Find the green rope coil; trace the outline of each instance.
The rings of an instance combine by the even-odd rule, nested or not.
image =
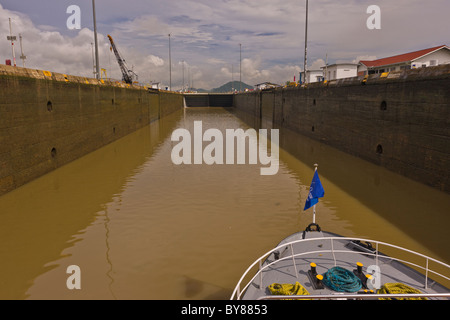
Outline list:
[[[357,292],[362,288],[362,284],[360,279],[354,274],[350,271],[341,267],[333,267],[326,272],[323,276],[324,277],[323,282],[326,286],[332,290],[339,292]]]

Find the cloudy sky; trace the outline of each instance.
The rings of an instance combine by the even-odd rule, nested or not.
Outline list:
[[[208,89],[217,87],[233,79],[239,81],[240,49],[242,43],[242,81],[251,85],[266,81],[281,83],[291,80],[303,69],[305,32],[305,0],[109,0],[96,0],[97,23],[99,38],[100,65],[107,70],[109,76],[121,80],[121,74],[114,56],[109,49],[108,33],[112,36],[129,67],[133,67],[142,83],[154,81],[169,85],[169,33],[171,34],[172,70],[173,89],[181,88],[183,81],[183,68],[185,85],[189,81],[194,87]],[[309,5],[308,61],[309,68],[323,67],[327,54],[329,63],[357,61],[361,59],[374,59],[450,43],[449,0],[310,0]],[[9,33],[9,18],[11,18],[13,35],[22,35],[27,67],[91,77],[93,68],[92,54],[93,30],[92,0],[0,0],[0,63],[12,58],[11,45],[6,38]],[[381,30],[369,30],[365,24],[370,15],[366,12],[369,5],[378,5],[381,9]],[[66,11],[70,5],[78,5],[81,10],[81,29],[69,30],[66,24],[71,14]],[[15,44],[17,65],[21,66],[19,41]]]

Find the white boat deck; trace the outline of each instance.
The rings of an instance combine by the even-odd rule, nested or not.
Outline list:
[[[330,233],[314,231],[296,233],[283,240],[278,247],[254,263],[259,270],[246,287],[241,287],[241,281],[245,278],[245,273],[236,288],[232,298],[255,300],[263,298],[271,299],[278,298],[272,295],[267,286],[275,283],[282,284],[294,284],[298,282],[311,294],[302,298],[328,298],[332,297],[339,298],[354,298],[355,294],[362,298],[377,299],[382,296],[371,294],[361,294],[365,289],[364,285],[360,291],[351,293],[334,291],[325,286],[321,289],[316,288],[316,279],[308,274],[311,263],[315,263],[317,274],[323,275],[326,271],[336,266],[352,271],[357,269],[357,262],[363,263],[363,280],[369,268],[379,270],[378,278],[379,284],[392,283],[401,283],[413,288],[417,289],[429,299],[450,299],[450,290],[431,279],[441,276],[428,268],[429,263],[436,262],[446,268],[447,275],[450,270],[450,266],[441,263],[433,259],[408,250],[380,242],[375,242],[371,240],[343,238]],[[377,249],[385,246],[396,248],[414,256],[415,260],[413,265],[417,268],[423,268],[422,273],[414,270],[404,262],[382,254]],[[361,247],[368,242],[373,246],[373,250]],[[354,240],[362,242],[354,245]]]

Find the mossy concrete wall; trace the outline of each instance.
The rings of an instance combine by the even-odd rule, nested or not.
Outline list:
[[[147,125],[151,122],[183,108],[183,96],[175,93],[151,91],[144,87],[67,75],[45,71],[0,65],[0,195],[12,190],[36,178],[114,141]]]
[[[253,92],[236,95],[234,101],[236,107],[251,114],[274,127],[282,126],[314,139],[321,141],[338,149],[385,167],[393,171],[443,191],[450,192],[450,65],[425,68],[379,75],[373,75],[367,78],[358,77],[323,83],[312,84],[305,87],[289,88]]]

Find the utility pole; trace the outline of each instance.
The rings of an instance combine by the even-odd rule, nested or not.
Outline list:
[[[97,30],[96,19],[95,4],[95,0],[92,0],[93,12],[94,33],[95,47],[95,53],[96,71],[96,78],[99,79],[100,79],[100,71],[99,58],[98,47]]]
[[[182,63],[182,67],[183,83],[182,92],[186,91],[185,90],[185,62],[183,59]]]
[[[304,82],[305,84],[307,83],[306,79],[307,81],[307,45],[308,27],[308,0],[306,0],[306,14],[305,33],[305,45],[304,64]]]
[[[171,34],[168,34],[169,40],[169,91],[171,91],[172,87],[172,71],[171,54]]]
[[[27,57],[25,56],[23,52],[22,40],[22,36],[23,35],[19,34],[20,44],[21,50],[21,54],[20,58],[21,58],[23,62],[23,66],[25,69],[25,61]]]
[[[191,87],[191,77],[190,70],[190,66],[188,66],[188,79],[187,92],[189,92]]]
[[[240,48],[240,91],[239,89],[240,93],[242,90],[242,44],[239,44]]]
[[[93,76],[96,77],[96,71],[95,56],[94,47],[94,43],[91,42],[92,53],[93,67]]]
[[[11,18],[9,18],[10,36],[7,36],[7,40],[9,40],[11,41],[12,49],[13,62],[14,66],[16,66],[16,62],[14,46],[14,41],[16,41],[16,36],[13,36],[12,33]]]
[[[234,94],[234,86],[233,71],[233,63],[231,66],[231,75],[232,87],[232,91]]]

